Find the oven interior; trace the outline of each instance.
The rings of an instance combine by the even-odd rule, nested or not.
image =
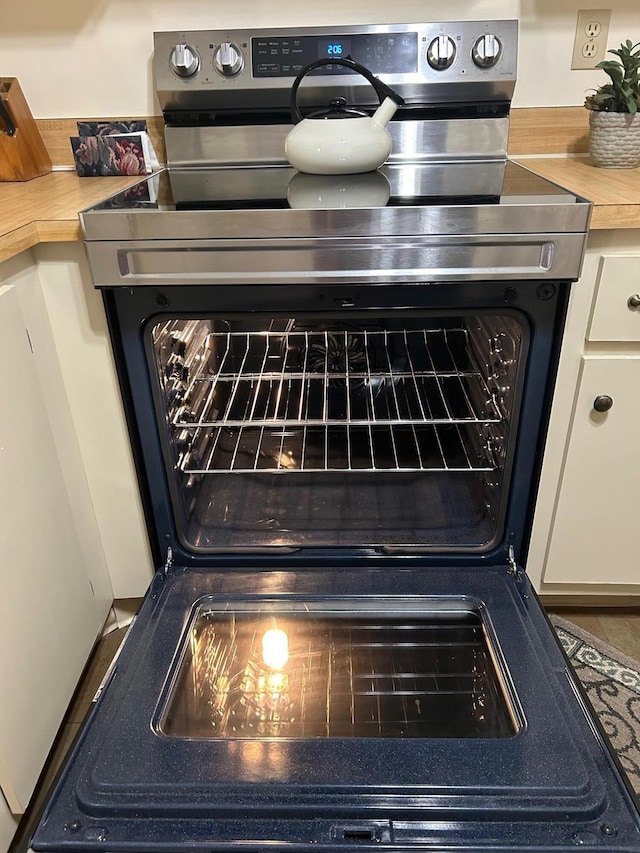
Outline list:
[[[200,605],[183,641],[169,692],[158,719],[158,729],[166,736],[184,738],[385,738],[510,737],[518,727],[479,609],[461,602],[439,602],[437,610],[426,606],[419,614],[389,601],[383,613],[373,603],[348,604],[307,602],[287,606],[234,604],[229,610],[217,603]]]
[[[286,548],[313,546],[487,550],[500,538],[506,504],[516,422],[528,344],[527,323],[522,314],[506,311],[499,313],[462,312],[456,315],[420,316],[369,313],[358,318],[225,316],[156,318],[150,322],[147,343],[163,452],[178,534],[183,544],[193,552],[280,546]]]

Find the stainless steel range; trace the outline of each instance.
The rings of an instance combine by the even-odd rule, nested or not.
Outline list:
[[[158,573],[54,791],[32,842],[34,850],[122,850],[400,849],[485,851],[640,851],[640,820],[633,796],[526,578],[527,543],[570,284],[579,276],[591,205],[507,160],[510,101],[515,83],[517,27],[514,21],[156,34],[154,67],[166,125],[168,168],[81,215],[95,286],[102,288]],[[284,157],[291,88],[299,72],[320,58],[348,55],[369,68],[406,101],[390,124],[394,150],[383,168],[359,175],[317,176],[294,171]],[[367,82],[338,65],[322,66],[299,87],[304,113],[343,97],[352,109],[370,111],[377,99]]]

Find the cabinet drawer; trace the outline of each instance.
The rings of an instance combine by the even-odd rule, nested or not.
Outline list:
[[[589,341],[640,341],[640,255],[627,255],[625,256],[604,256],[602,261],[594,310],[588,334]],[[635,297],[637,297],[638,305],[634,307]]]

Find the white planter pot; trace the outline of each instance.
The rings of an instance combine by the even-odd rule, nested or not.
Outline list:
[[[634,168],[640,166],[640,114],[619,113],[602,111],[590,111],[589,115],[590,133],[590,154],[593,165],[605,168]]]

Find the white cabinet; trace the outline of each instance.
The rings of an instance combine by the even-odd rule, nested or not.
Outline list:
[[[111,349],[101,293],[94,288],[82,243],[56,243],[39,245],[34,254],[63,383],[80,452],[85,476],[115,599],[139,598],[144,595],[153,575],[153,571],[141,502]]]
[[[638,549],[637,518],[640,501],[640,455],[637,448],[640,431],[640,234],[636,231],[595,233],[591,236],[583,276],[573,287],[546,447],[527,567],[536,588],[546,596],[581,596],[597,600],[640,594],[640,561]],[[598,397],[612,398],[609,411],[598,412],[593,406]]]
[[[8,850],[11,841],[17,829],[18,823],[18,818],[12,814],[0,790],[0,851],[4,851]]]
[[[637,447],[640,434],[640,353],[635,357],[586,357],[583,362],[553,531],[544,579],[545,583],[598,584],[640,584],[640,559],[638,545],[638,513],[640,509],[640,454]],[[594,409],[594,401],[601,396],[610,397],[613,403],[609,411],[599,412]]]
[[[40,283],[29,253],[0,266],[0,339],[2,343],[3,390],[0,399],[0,571],[2,590],[0,603],[0,850],[4,850],[16,826],[16,818],[25,810],[88,657],[106,619],[113,598],[67,404],[40,289]]]

